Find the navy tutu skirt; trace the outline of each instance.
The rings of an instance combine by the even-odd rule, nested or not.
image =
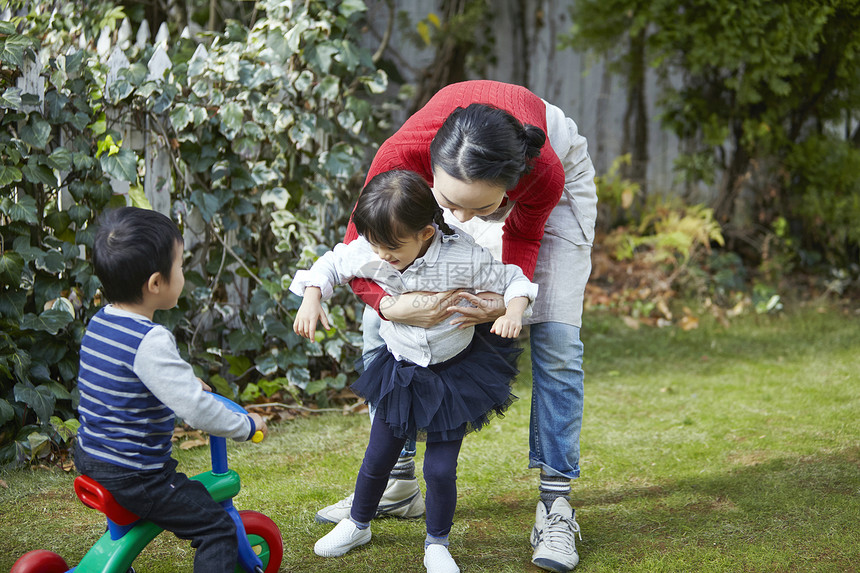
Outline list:
[[[370,363],[350,389],[376,408],[375,416],[381,416],[395,435],[400,438],[434,442],[460,440],[470,431],[476,431],[487,425],[494,415],[501,415],[518,398],[511,393],[511,386],[517,374],[516,361],[522,350],[516,346],[515,340],[502,338],[489,332],[489,325],[481,325],[475,328],[475,335],[469,346],[458,355],[446,361],[423,367],[408,361],[397,361],[384,345],[370,352]]]

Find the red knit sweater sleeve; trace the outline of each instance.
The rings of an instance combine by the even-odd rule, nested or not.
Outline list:
[[[532,173],[513,190],[508,192],[509,199],[516,202],[503,227],[502,256],[503,263],[517,265],[529,279],[533,278],[541,242],[549,215],[560,199],[564,186],[564,172],[560,162],[548,146],[542,150],[543,155],[534,167]]]

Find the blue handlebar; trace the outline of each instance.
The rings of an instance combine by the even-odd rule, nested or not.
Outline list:
[[[249,414],[243,407],[231,400],[223,396],[214,393],[210,393],[211,396],[217,399],[223,403],[227,407],[233,411],[243,414]]]

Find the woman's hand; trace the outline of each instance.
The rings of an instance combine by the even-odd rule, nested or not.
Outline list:
[[[452,306],[447,309],[452,313],[459,313],[462,315],[451,320],[451,324],[458,325],[459,328],[465,328],[488,322],[491,322],[504,315],[506,310],[503,296],[497,293],[487,292],[483,292],[476,295],[466,292],[462,292],[458,295],[457,300],[466,300],[472,303],[475,307],[465,306]]]
[[[440,292],[416,291],[393,296],[386,296],[381,300],[379,308],[381,314],[385,319],[403,324],[425,328],[429,328],[441,322],[455,311],[449,310],[463,293],[460,289]]]

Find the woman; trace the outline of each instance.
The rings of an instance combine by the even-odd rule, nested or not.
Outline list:
[[[570,571],[579,563],[573,536],[580,531],[569,502],[570,480],[579,476],[579,442],[583,402],[582,344],[579,337],[584,290],[591,267],[590,257],[597,203],[594,171],[585,140],[564,113],[523,87],[491,81],[468,81],[444,87],[378,149],[366,180],[391,169],[412,169],[433,184],[435,200],[461,223],[477,217],[490,221],[502,221],[502,262],[519,266],[540,288],[529,323],[533,376],[529,467],[540,468],[539,500],[531,538],[534,564],[550,571]],[[498,294],[450,292],[389,295],[371,281],[357,279],[350,283],[355,293],[385,320],[427,327],[449,318],[458,299],[464,298],[476,305],[473,309],[455,308],[462,316],[455,320],[466,326],[492,321],[505,311]],[[412,518],[424,511],[416,485],[408,479],[415,465],[404,455],[392,473],[391,479],[379,511]],[[365,349],[378,346],[378,320],[373,312],[365,311]],[[351,497],[318,512],[318,521],[333,521],[350,506]],[[347,228],[345,243],[358,237],[354,227]]]

